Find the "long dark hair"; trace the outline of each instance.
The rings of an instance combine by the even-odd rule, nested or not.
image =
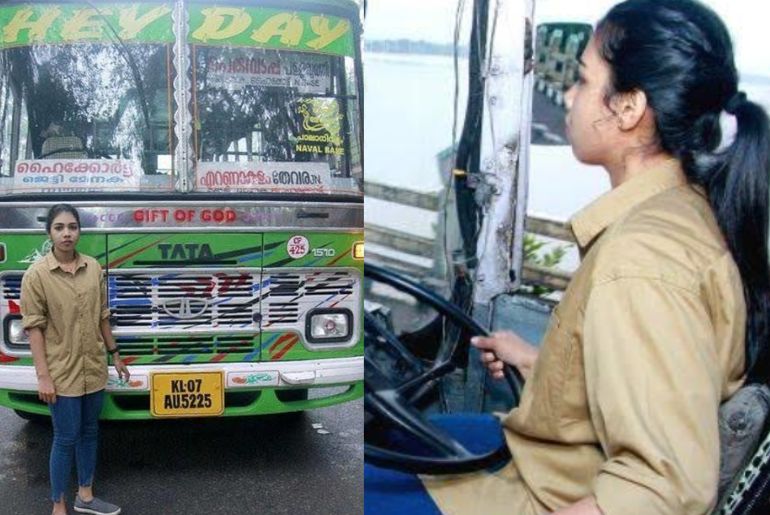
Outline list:
[[[46,217],[46,233],[50,233],[52,224],[55,218],[60,214],[64,212],[71,213],[77,222],[79,228],[81,225],[79,214],[75,208],[69,204],[64,203],[60,203],[52,206],[49,210]]]
[[[612,73],[611,94],[643,90],[654,113],[659,148],[680,160],[689,181],[705,188],[728,247],[740,271],[747,308],[746,357],[750,380],[767,382],[770,377],[770,356],[768,352],[770,333],[770,267],[768,263],[768,184],[770,180],[770,133],[767,114],[760,106],[748,100],[738,89],[738,73],[734,63],[732,42],[724,24],[712,10],[695,0],[628,0],[613,7],[597,26],[596,36],[600,55],[609,63]]]

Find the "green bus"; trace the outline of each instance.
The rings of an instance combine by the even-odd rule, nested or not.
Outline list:
[[[106,275],[113,333],[132,374],[129,382],[120,381],[111,366],[103,418],[120,420],[194,416],[238,416],[306,410],[353,400],[363,395],[363,140],[360,6],[350,0],[200,2],[193,0],[119,2],[3,2],[0,12],[0,403],[26,418],[49,411],[38,399],[35,372],[20,313],[20,279],[28,266],[51,249],[43,225],[49,206],[66,201],[80,210],[83,233],[78,249],[99,259]]]

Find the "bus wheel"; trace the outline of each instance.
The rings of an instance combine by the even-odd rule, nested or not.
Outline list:
[[[36,424],[45,425],[51,425],[51,420],[50,416],[41,414],[28,412],[14,409],[14,412],[21,418],[28,421]]]

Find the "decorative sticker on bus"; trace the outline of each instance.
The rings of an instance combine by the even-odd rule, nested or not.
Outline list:
[[[237,192],[317,193],[331,193],[331,178],[329,164],[321,162],[254,162],[199,162],[196,172],[196,185],[198,191]]]
[[[26,193],[102,191],[137,191],[140,186],[142,172],[141,163],[128,160],[49,159],[40,160],[21,160],[17,162],[11,188],[14,193],[22,192]]]
[[[285,49],[345,56],[354,56],[353,36],[350,22],[343,18],[300,11],[294,11],[257,7],[206,7],[194,5],[189,8],[191,30],[189,42],[194,44]]]
[[[281,53],[274,51],[255,52],[254,50],[234,49],[223,49],[219,55],[210,55],[206,61],[207,86],[237,91],[250,87],[269,87],[296,88],[302,93],[325,94],[331,88],[330,79],[331,74],[329,58],[325,56]]]
[[[230,208],[177,208],[173,209],[167,208],[138,208],[133,211],[132,219],[138,224],[166,223],[174,221],[180,224],[191,224],[195,223],[206,224],[231,224],[237,221],[237,212]]]
[[[340,127],[343,116],[340,112],[339,104],[335,99],[321,98],[313,98],[299,100],[295,109],[302,119],[302,133],[298,135],[294,150],[299,153],[303,153],[344,156],[344,149],[342,139],[340,135]]]
[[[34,44],[54,44],[104,42],[147,43],[173,43],[174,39],[172,28],[172,2],[100,4],[87,3],[31,4],[14,5],[0,8],[0,48],[23,46]]]
[[[39,248],[34,248],[28,255],[23,258],[18,260],[18,263],[25,264],[33,264],[38,260],[42,258],[52,250],[53,244],[50,239],[46,239],[40,246]]]
[[[293,259],[298,259],[303,257],[308,254],[310,245],[308,239],[304,236],[300,235],[296,235],[291,237],[287,243],[287,252],[289,256]]]

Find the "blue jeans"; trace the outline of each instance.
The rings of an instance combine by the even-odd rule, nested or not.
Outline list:
[[[54,436],[50,457],[50,469],[52,496],[54,502],[61,501],[69,485],[69,479],[74,455],[76,459],[79,486],[88,486],[92,484],[96,462],[98,430],[98,418],[103,405],[104,390],[78,397],[67,397],[57,396],[55,403],[49,406],[53,422]]]

